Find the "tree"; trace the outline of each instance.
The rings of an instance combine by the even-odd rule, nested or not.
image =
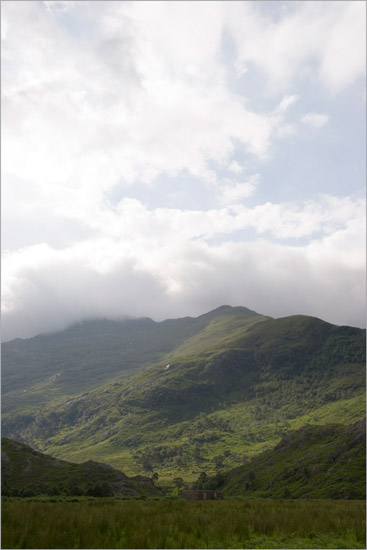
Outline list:
[[[245,484],[245,488],[248,489],[253,489],[254,483],[256,479],[256,473],[253,471],[255,470],[249,470],[246,476],[247,480],[247,481]]]
[[[223,463],[225,458],[224,455],[216,455],[213,460],[215,465],[215,468],[218,469],[223,467]]]
[[[256,472],[255,474],[254,470],[250,470],[248,473],[248,478],[250,481],[254,481],[256,478]]]
[[[197,489],[202,489],[206,488],[205,485],[207,481],[207,476],[206,472],[201,472],[197,480],[194,484],[194,488]]]
[[[217,472],[213,479],[213,489],[217,489],[221,487],[225,481],[226,478],[223,472]]]
[[[155,482],[156,481],[157,481],[159,477],[158,473],[156,472],[154,473],[153,474],[151,479],[154,486]]]
[[[152,471],[153,469],[150,459],[146,456],[143,456],[141,462],[142,468],[146,471]]]
[[[183,456],[179,455],[175,458],[176,465],[180,468],[184,466],[185,466],[185,460]]]
[[[86,491],[86,495],[90,496],[99,497],[106,497],[113,496],[113,490],[111,486],[106,482],[100,483],[102,482],[98,482],[93,484],[89,485]]]
[[[181,477],[177,477],[173,479],[173,481],[175,484],[178,490],[183,486],[183,479]]]
[[[203,460],[201,456],[200,449],[197,445],[196,447],[195,445],[193,453],[194,460],[198,465]]]

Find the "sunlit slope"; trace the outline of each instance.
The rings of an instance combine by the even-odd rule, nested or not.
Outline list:
[[[17,413],[4,414],[3,433],[29,442],[57,456],[79,461],[90,458],[107,462],[129,474],[157,470],[166,477],[178,474],[193,479],[203,469],[214,472],[216,468],[234,466],[242,463],[243,459],[276,444],[284,433],[309,421],[316,423],[334,422],[351,423],[364,415],[365,375],[365,330],[348,327],[339,327],[305,315],[275,320],[269,319],[223,336],[216,346],[201,352],[166,359],[125,380],[120,380],[52,405],[25,408]]]
[[[177,357],[186,353],[189,348],[193,352],[213,349],[238,332],[243,333],[249,326],[268,318],[242,307],[224,306],[197,318],[185,318],[168,320],[158,323],[148,318],[119,321],[100,320],[96,321],[87,321],[73,326],[61,332],[37,336],[26,340],[18,339],[2,344],[2,391],[4,412],[28,405],[44,403],[83,392],[100,386],[113,380],[126,378],[146,367],[173,355]]]

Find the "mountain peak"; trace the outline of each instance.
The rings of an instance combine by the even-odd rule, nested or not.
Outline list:
[[[199,317],[204,317],[221,315],[232,314],[238,314],[245,315],[249,317],[254,317],[260,315],[254,311],[242,306],[238,306],[222,305],[209,312],[202,315]]]

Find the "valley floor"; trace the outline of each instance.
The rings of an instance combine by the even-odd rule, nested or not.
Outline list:
[[[346,549],[365,548],[365,501],[299,500],[282,499],[278,500],[227,500],[219,501],[139,500],[96,499],[87,501],[67,502],[52,502],[2,501],[2,548],[51,548],[97,548],[101,549],[114,548],[162,548],[316,548],[320,549],[333,548]]]

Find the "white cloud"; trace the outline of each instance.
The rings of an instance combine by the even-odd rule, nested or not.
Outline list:
[[[44,244],[5,253],[3,261],[3,335],[5,339],[18,335],[28,336],[36,332],[61,328],[74,320],[92,316],[150,315],[155,318],[201,313],[222,303],[243,304],[258,311],[278,316],[301,312],[320,316],[330,321],[363,324],[365,240],[364,235],[364,202],[325,196],[317,203],[280,205],[268,203],[251,209],[240,206],[204,212],[182,211],[166,209],[149,210],[138,201],[126,199],[120,203],[116,216],[101,221],[106,222],[105,236],[97,239],[80,241],[66,248],[56,249]],[[264,238],[252,242],[234,243],[231,237],[232,231],[254,228]],[[310,236],[316,238],[303,245],[293,246],[271,242],[270,235],[281,239]],[[211,244],[206,240],[227,234],[224,244]]]
[[[351,219],[359,219],[364,216],[364,200],[339,197],[321,196],[316,200],[310,200],[302,203],[298,202],[273,203],[269,202],[257,205],[250,208],[240,203],[242,199],[250,197],[258,184],[259,176],[255,175],[246,182],[240,183],[229,183],[218,187],[220,204],[224,207],[207,210],[183,210],[176,208],[150,208],[137,199],[124,198],[113,208],[101,207],[91,204],[90,209],[82,210],[76,208],[71,219],[78,220],[84,227],[86,237],[95,235],[107,239],[124,239],[135,247],[138,242],[150,243],[150,246],[166,244],[174,239],[173,235],[179,235],[184,239],[211,238],[243,229],[252,228],[260,235],[266,234],[274,239],[309,238],[318,233],[328,234],[342,227]]]
[[[277,315],[295,312],[312,313],[337,321],[360,322],[364,245],[358,235],[364,216],[363,200],[322,196],[303,201],[264,198],[261,168],[270,164],[276,140],[295,134],[295,126],[288,119],[291,106],[322,111],[323,106],[302,107],[303,96],[296,95],[298,81],[319,82],[333,93],[343,90],[362,73],[361,3],[287,3],[278,20],[265,15],[256,2],[3,2],[2,90],[4,259],[3,264],[4,336],[29,335],[89,316],[150,315],[156,318],[201,313],[223,303],[242,304],[265,313]],[[154,188],[161,174],[175,193],[176,176],[184,174],[212,193],[210,204],[192,209],[162,207],[166,202],[156,192],[154,207],[141,197],[124,196],[137,182]],[[272,96],[268,110],[253,107],[257,101],[231,89],[223,44],[225,32],[235,41],[236,68],[250,76],[252,65],[268,77],[267,87]],[[327,115],[312,112],[304,116],[303,122],[317,128],[327,123]],[[258,203],[250,207],[241,201],[253,196],[258,189]],[[107,200],[110,192],[118,187],[120,194],[113,204]],[[336,62],[343,43],[346,49],[341,67]],[[257,234],[257,240],[246,242],[248,233]],[[273,189],[282,185],[274,173]],[[234,242],[240,232],[245,242]],[[295,239],[303,239],[307,243],[294,245]],[[349,40],[355,31],[356,41]]]
[[[279,126],[276,130],[276,135],[280,138],[286,138],[294,135],[296,132],[294,125],[287,123],[286,124]]]
[[[279,104],[276,108],[274,112],[274,114],[280,114],[286,112],[289,108],[289,107],[299,100],[299,96],[295,95],[290,95],[292,96],[284,96],[280,103]]]
[[[239,174],[243,172],[244,168],[236,161],[231,161],[229,165],[228,166],[228,170],[229,170],[235,174]]]
[[[140,3],[128,5],[112,2],[102,6],[97,2],[78,6],[79,10],[100,15],[93,38],[82,42],[58,21],[57,10],[42,10],[40,3],[20,3],[3,6],[5,24],[11,28],[3,45],[5,63],[3,72],[4,108],[3,126],[5,170],[21,178],[30,180],[35,187],[64,186],[85,189],[85,198],[99,195],[120,181],[130,184],[139,179],[149,184],[161,171],[174,175],[183,170],[210,183],[215,181],[214,173],[209,167],[210,161],[228,161],[234,149],[234,141],[239,141],[246,151],[261,158],[266,157],[272,138],[274,122],[271,116],[247,109],[242,99],[229,91],[225,86],[224,67],[220,59],[222,24],[222,5],[192,5],[184,3],[172,7],[165,3]]]
[[[330,117],[326,114],[314,113],[309,113],[305,115],[301,119],[303,123],[313,128],[318,129],[324,126],[328,121]]]
[[[273,79],[279,79],[288,66],[289,56],[295,56],[289,70],[292,75],[303,61],[302,52],[315,52],[323,58],[316,27],[330,34],[334,43],[345,26],[350,33],[361,7],[337,7],[334,15],[312,3],[290,11],[276,24],[263,16],[252,3],[177,3],[171,6],[165,2],[112,3],[80,3],[72,10],[98,19],[93,37],[82,42],[58,21],[57,5],[46,11],[39,3],[19,2],[3,4],[3,20],[8,30],[3,45],[3,155],[5,171],[31,182],[37,193],[43,187],[55,187],[57,193],[63,186],[84,189],[83,201],[99,200],[104,192],[120,181],[130,184],[140,179],[150,184],[162,172],[174,175],[184,170],[209,183],[217,183],[209,162],[229,162],[236,143],[240,143],[245,151],[262,159],[268,159],[273,139],[291,135],[294,131],[292,125],[283,121],[286,110],[299,99],[295,94],[285,95],[273,113],[256,112],[246,107],[246,102],[226,88],[226,71],[221,59],[222,33],[227,26],[236,38],[239,58],[252,61],[265,69]],[[323,119],[315,116],[304,120],[320,126]],[[308,36],[313,36],[312,46],[303,47]]]
[[[255,174],[248,179],[248,181],[242,182],[233,183],[229,180],[226,184],[219,187],[222,192],[220,200],[223,204],[228,205],[235,204],[242,200],[251,196],[254,194],[259,180],[259,174]]]
[[[236,3],[226,2],[227,24],[235,39],[237,50],[237,67],[246,73],[252,64],[268,77],[269,83],[266,89],[271,93],[277,93],[288,88],[294,81],[307,79],[316,73],[319,82],[332,93],[340,92],[357,79],[365,74],[365,30],[366,8],[365,2],[360,1],[352,2],[342,1],[322,2],[313,1],[283,4],[277,21],[265,14],[259,3],[247,2]]]
[[[77,0],[44,0],[44,2],[43,2],[46,7],[48,11],[55,10],[59,10],[62,12],[67,12],[71,10],[75,5],[79,3]]]
[[[362,325],[364,321],[364,242],[361,224],[351,221],[341,229],[304,247],[275,244],[265,240],[243,243],[226,242],[221,245],[211,246],[202,241],[189,241],[178,232],[176,238],[158,246],[155,241],[131,243],[127,245],[126,241],[102,240],[77,244],[67,250],[58,251],[44,245],[5,255],[3,265],[5,279],[3,315],[3,335],[5,339],[18,335],[29,336],[37,332],[60,329],[74,320],[102,316],[149,315],[157,319],[179,316],[200,314],[223,303],[242,304],[263,313],[279,316],[301,313],[315,315],[337,323]],[[167,225],[167,232],[172,228],[172,223]]]
[[[320,77],[325,84],[331,91],[336,92],[351,84],[357,77],[365,75],[366,61],[366,2],[362,1],[356,1],[354,2],[341,2],[341,7],[337,6],[335,1],[332,4],[333,8],[338,8],[340,15],[336,17],[333,25],[328,29],[327,40],[323,54],[320,70]],[[331,6],[324,6],[330,10]]]

